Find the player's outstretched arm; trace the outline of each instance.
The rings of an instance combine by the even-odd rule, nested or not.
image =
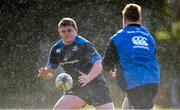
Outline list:
[[[45,80],[48,80],[52,78],[54,73],[55,73],[55,70],[57,70],[53,68],[41,67],[38,71],[39,75],[38,73],[38,76]]]

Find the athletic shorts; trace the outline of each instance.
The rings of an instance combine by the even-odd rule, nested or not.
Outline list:
[[[65,93],[65,95],[73,95],[78,96],[86,102],[87,104],[95,106],[101,105],[112,102],[112,101],[109,90],[106,83],[102,82],[97,82],[95,83],[94,83],[87,85],[83,87],[77,88],[73,88]]]
[[[127,95],[129,104],[129,107],[132,109],[149,109],[153,108],[154,104],[154,99],[157,94],[158,88],[158,84],[147,84],[149,85],[145,85],[134,88],[127,91]]]

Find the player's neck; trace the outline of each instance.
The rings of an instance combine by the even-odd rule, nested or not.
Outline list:
[[[135,21],[136,22],[132,21],[125,20],[123,26],[124,27],[125,27],[132,24],[142,25],[142,24],[141,20]]]

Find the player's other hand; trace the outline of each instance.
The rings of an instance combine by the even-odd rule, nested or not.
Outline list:
[[[111,74],[112,79],[116,79],[116,73],[117,75],[116,71],[113,71]]]
[[[83,87],[89,83],[91,81],[89,77],[87,77],[89,76],[85,74],[79,71],[79,73],[82,75],[78,77],[78,82],[82,84],[81,87]]]
[[[39,72],[38,77],[40,77],[45,80],[48,80],[52,78],[53,76],[54,69],[42,67],[40,69],[39,67],[38,74]]]

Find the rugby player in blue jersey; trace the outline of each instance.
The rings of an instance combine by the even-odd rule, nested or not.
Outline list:
[[[77,34],[78,30],[76,23],[73,19],[69,18],[64,18],[59,22],[58,26],[58,30],[60,35],[62,39],[53,45],[50,51],[50,55],[46,66],[39,69],[39,73],[42,78],[45,79],[49,79],[49,77],[48,73],[54,73],[58,65],[62,66],[66,73],[68,73],[73,79],[73,88],[70,90],[65,92],[65,94],[60,98],[56,104],[55,103],[54,109],[79,109],[86,105],[87,104],[95,106],[96,109],[113,109],[114,106],[112,102],[108,87],[107,88],[106,81],[101,73],[102,69],[102,59],[98,52],[96,50],[92,43]]]
[[[155,42],[152,36],[148,31],[146,28],[141,25],[141,8],[139,5],[135,4],[130,4],[126,5],[122,12],[123,16],[123,28],[118,31],[118,32],[111,37],[109,42],[107,48],[103,61],[103,66],[105,70],[116,70],[116,77],[118,84],[122,90],[126,92],[127,96],[124,100],[124,104],[123,102],[122,108],[127,109],[152,109],[154,104],[154,99],[157,94],[158,89],[158,85],[160,82],[160,71],[158,61],[155,55],[156,51],[156,47]]]

